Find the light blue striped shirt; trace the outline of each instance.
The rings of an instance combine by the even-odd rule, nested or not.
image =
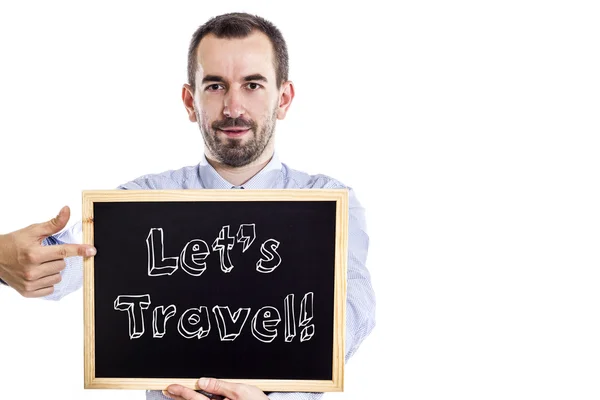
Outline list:
[[[280,162],[276,153],[270,161],[261,171],[240,187],[233,185],[220,176],[203,155],[200,164],[157,174],[145,175],[118,187],[121,189],[137,190],[146,189],[230,189],[234,188],[257,189],[266,189],[345,188],[349,189],[349,219],[346,326],[346,360],[354,354],[360,344],[375,326],[375,298],[366,264],[369,240],[366,230],[365,214],[352,189],[325,175],[312,175],[292,169]],[[45,298],[57,300],[81,287],[83,280],[83,265],[81,257],[66,258],[66,267],[62,272],[62,280],[55,288],[54,293]],[[82,243],[81,221],[63,232],[47,238],[43,244],[49,245],[64,243]],[[268,394],[271,400],[315,400],[321,398],[322,393],[286,393],[279,392]],[[167,399],[160,391],[146,391],[146,398],[150,400]]]

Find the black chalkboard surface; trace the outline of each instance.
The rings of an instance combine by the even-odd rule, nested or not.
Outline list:
[[[84,242],[94,244],[99,253],[84,264],[85,388],[163,389],[176,382],[194,388],[198,377],[212,377],[255,385],[266,391],[343,391],[345,295],[347,228],[347,190],[249,190],[83,191],[83,220]]]

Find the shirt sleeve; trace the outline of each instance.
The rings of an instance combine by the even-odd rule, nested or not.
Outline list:
[[[375,317],[376,299],[372,286],[370,274],[366,266],[369,243],[365,215],[365,209],[361,206],[352,189],[349,189],[349,224],[347,272],[347,290],[345,358],[346,362],[356,351],[365,338],[370,334],[375,325]]]
[[[273,392],[268,395],[269,400],[318,400],[323,397],[323,393],[303,392]]]
[[[347,361],[356,351],[375,326],[375,295],[372,287],[370,274],[366,267],[369,242],[364,209],[360,204],[352,189],[349,189],[349,218],[348,233],[347,288],[345,360]],[[323,393],[273,392],[268,397],[272,400],[317,400],[322,398]]]

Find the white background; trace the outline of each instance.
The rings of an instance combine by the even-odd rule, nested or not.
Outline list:
[[[63,205],[70,205],[76,220],[81,212],[81,190],[113,188],[140,175],[196,164],[203,148],[196,124],[189,123],[179,97],[186,75],[186,50],[193,30],[211,16],[235,10],[254,12],[275,22],[288,40],[296,97],[287,118],[278,124],[277,145],[282,161],[299,170],[328,174],[352,186],[366,209],[371,242],[368,264],[378,298],[377,327],[346,366],[346,392],[326,395],[327,399],[598,399],[600,395],[600,193],[599,188],[600,14],[594,1],[426,1],[397,3],[394,9],[378,0],[354,6],[327,2],[143,1],[68,2],[55,0],[0,3],[0,233],[52,218]],[[0,288],[0,399],[144,399],[143,391],[83,390],[83,318],[81,290],[58,302],[23,299],[10,289]]]

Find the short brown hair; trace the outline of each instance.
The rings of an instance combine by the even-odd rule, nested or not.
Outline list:
[[[188,82],[193,89],[195,89],[195,76],[198,65],[196,52],[202,38],[211,33],[220,38],[243,38],[249,36],[253,31],[257,30],[267,35],[271,42],[274,50],[274,66],[276,73],[276,80],[277,86],[288,80],[289,62],[288,52],[286,43],[280,31],[274,24],[259,16],[245,13],[226,13],[212,18],[196,30],[192,37],[188,52]]]

